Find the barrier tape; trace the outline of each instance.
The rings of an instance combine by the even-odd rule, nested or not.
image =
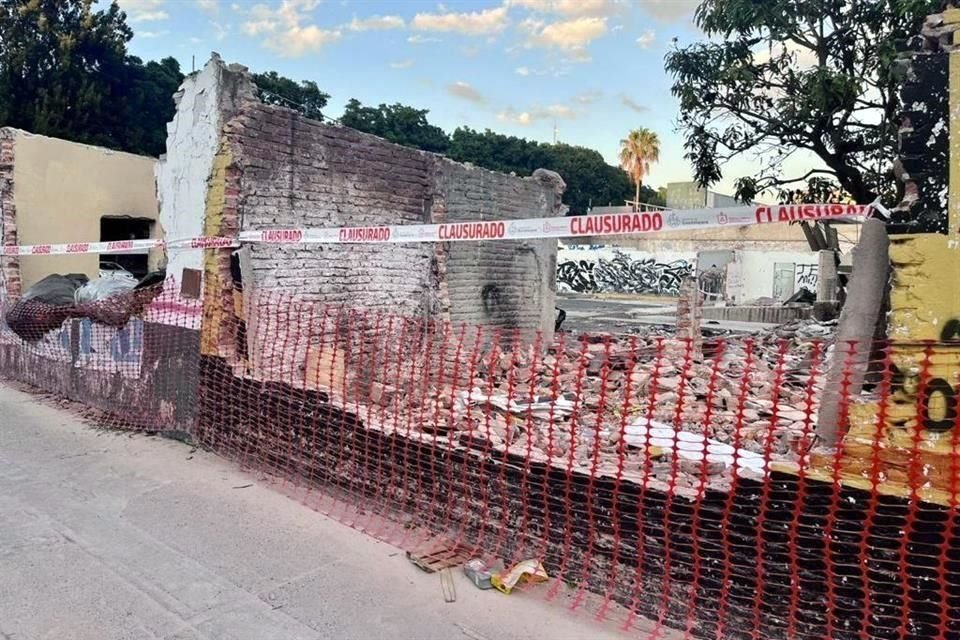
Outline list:
[[[158,248],[206,249],[236,247],[241,242],[272,244],[350,244],[498,240],[503,239],[528,240],[585,236],[608,236],[631,235],[690,229],[749,226],[758,224],[852,218],[869,216],[875,205],[827,204],[797,204],[799,205],[749,206],[720,209],[699,209],[589,215],[557,218],[539,218],[441,223],[436,224],[317,228],[285,228],[241,231],[237,238],[209,236],[171,240],[153,239],[81,243],[3,246],[2,254],[9,256],[52,255],[103,253],[129,253]]]
[[[6,256],[65,255],[80,254],[94,254],[99,253],[118,254],[135,253],[157,248],[184,248],[191,249],[223,248],[238,246],[239,242],[235,238],[203,236],[178,240],[166,241],[162,239],[146,239],[99,242],[88,242],[57,244],[23,245],[9,245],[3,246],[2,254]]]

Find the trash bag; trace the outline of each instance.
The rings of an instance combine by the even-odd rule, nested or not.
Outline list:
[[[130,272],[121,271],[104,275],[89,282],[76,290],[75,295],[75,303],[80,304],[101,301],[132,290],[139,284],[137,280]]]
[[[86,285],[88,278],[82,274],[71,274],[67,275],[53,274],[44,278],[29,288],[23,295],[21,301],[33,301],[55,306],[69,306],[75,303],[75,293],[79,287]]]
[[[70,317],[73,310],[76,290],[87,282],[86,276],[81,274],[71,274],[67,275],[53,274],[44,278],[29,288],[4,316],[7,325],[16,335],[29,342],[38,342],[49,332],[60,327],[64,320]]]

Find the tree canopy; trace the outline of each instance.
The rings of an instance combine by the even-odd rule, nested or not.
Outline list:
[[[711,39],[669,52],[665,68],[674,76],[673,93],[679,98],[687,158],[692,162],[697,180],[706,187],[721,179],[725,162],[738,154],[763,153],[764,163],[758,174],[737,179],[737,196],[748,201],[763,190],[787,191],[804,190],[807,179],[821,178],[814,188],[823,190],[823,180],[831,181],[858,202],[871,202],[893,182],[886,175],[896,148],[896,119],[900,108],[895,60],[897,47],[918,32],[925,16],[939,8],[939,0],[702,0],[695,14],[696,25]],[[787,159],[801,150],[818,157],[822,165],[792,175],[783,170]]]
[[[427,120],[428,109],[418,109],[400,104],[387,105],[382,103],[377,107],[366,107],[356,99],[351,99],[347,104],[340,122],[344,125],[379,136],[398,144],[414,147],[433,152],[445,153],[451,141],[441,128],[430,124]]]
[[[275,70],[267,72],[251,74],[257,87],[259,99],[266,104],[293,108],[309,118],[317,120],[324,120],[322,109],[327,105],[330,95],[320,90],[315,81],[305,81],[298,82],[279,75]]]

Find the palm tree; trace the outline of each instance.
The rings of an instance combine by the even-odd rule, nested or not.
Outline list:
[[[639,210],[640,189],[643,179],[650,173],[650,164],[659,160],[660,148],[660,142],[657,134],[646,128],[642,127],[630,131],[627,137],[620,142],[620,151],[619,155],[620,165],[635,183],[636,193],[634,204],[635,210]]]

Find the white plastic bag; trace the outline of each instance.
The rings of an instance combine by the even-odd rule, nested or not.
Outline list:
[[[80,304],[99,301],[133,290],[137,284],[137,280],[130,272],[120,271],[102,276],[89,282],[78,289],[75,294],[75,303]]]

